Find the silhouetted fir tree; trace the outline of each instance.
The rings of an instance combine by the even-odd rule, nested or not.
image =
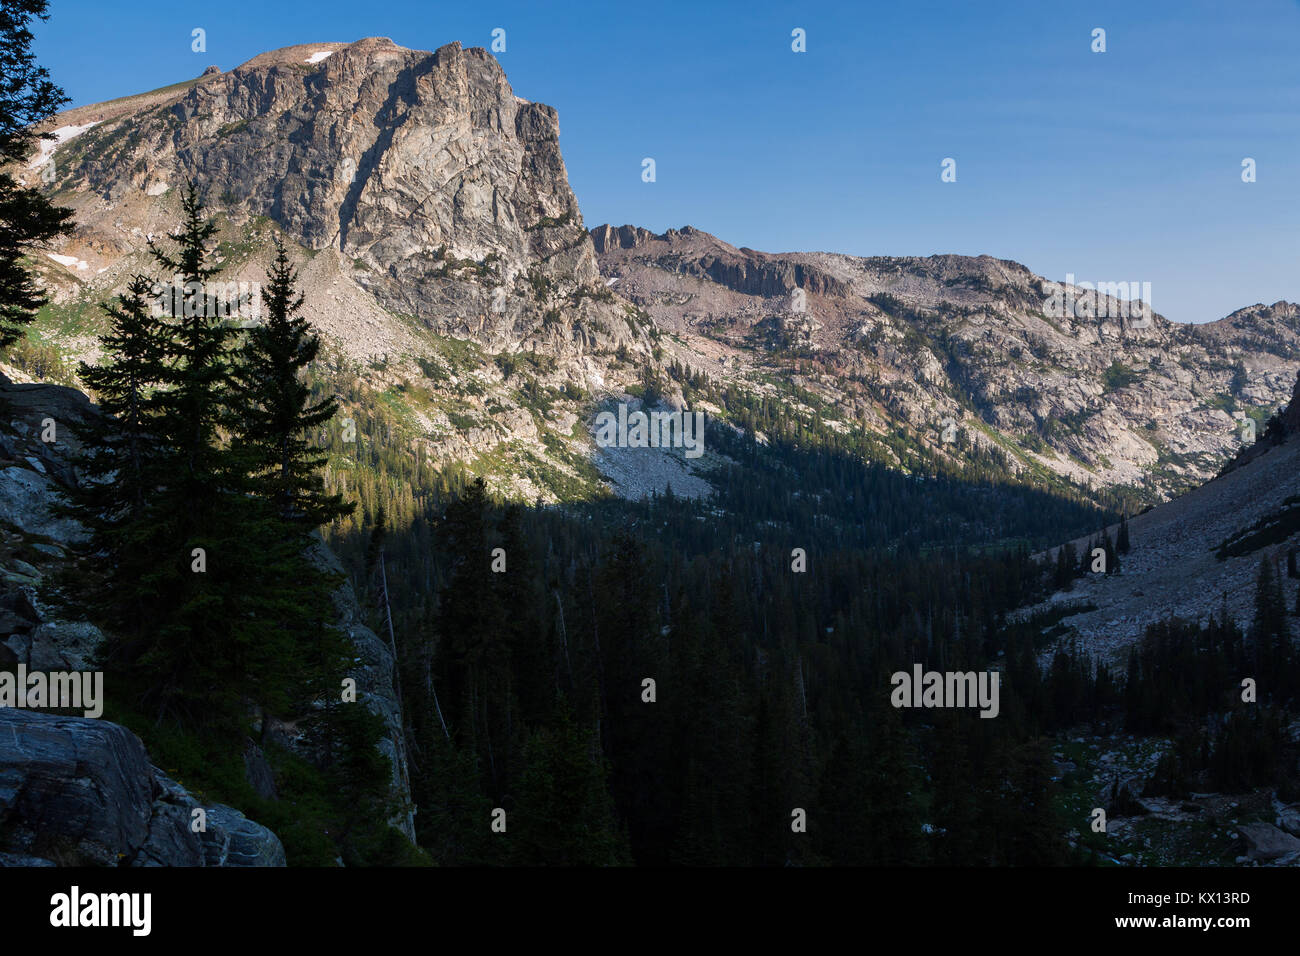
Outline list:
[[[921,822],[918,814],[917,797],[922,789],[915,768],[915,757],[897,710],[887,705],[883,694],[872,703],[868,713],[868,784],[862,796],[864,824],[870,836],[870,856],[874,865],[888,866],[913,865],[924,861],[921,845]]]
[[[325,776],[337,798],[336,804],[341,810],[335,831],[331,834],[340,848],[340,857],[347,866],[395,864],[405,859],[400,846],[406,840],[394,841],[395,832],[387,822],[403,809],[396,805],[390,790],[391,761],[375,746],[385,731],[382,717],[371,713],[363,703],[340,704],[333,716],[331,758],[324,766]]]
[[[53,133],[38,134],[33,130],[68,101],[61,90],[50,81],[47,69],[37,66],[31,50],[33,20],[48,20],[47,0],[8,0],[0,5],[0,73],[5,79],[0,85],[0,349],[20,340],[39,308],[49,300],[22,259],[47,242],[72,230],[72,209],[54,206],[38,187],[21,186],[13,172],[25,164],[41,139],[53,139]]]
[[[1073,580],[1077,574],[1078,559],[1072,541],[1058,548],[1054,579],[1055,590],[1073,590]]]
[[[156,388],[164,377],[165,328],[151,313],[150,280],[137,274],[114,303],[102,306],[111,320],[110,330],[99,339],[106,360],[101,365],[80,364],[80,378],[94,394],[102,415],[89,420],[80,436],[84,451],[75,459],[82,480],[69,490],[69,513],[91,531],[90,550],[104,556],[98,567],[104,583],[87,596],[90,610],[121,639],[134,640],[154,613],[154,596],[136,586],[156,565],[158,543],[150,506],[169,450],[158,440]]]
[[[206,264],[215,224],[204,219],[197,188],[191,183],[182,197],[184,217],[174,257],[150,243],[155,260],[183,284],[182,316],[173,316],[168,334],[162,337],[163,380],[155,395],[157,433],[169,452],[149,507],[153,539],[145,546],[153,565],[136,586],[154,599],[157,616],[146,643],[132,663],[141,682],[142,700],[161,717],[169,714],[193,722],[231,720],[254,683],[247,651],[233,635],[244,614],[235,610],[244,594],[259,583],[240,577],[258,569],[264,555],[248,551],[243,524],[254,520],[252,504],[227,493],[240,480],[232,457],[220,442],[218,427],[228,409],[227,329],[212,315],[203,283],[218,271]]]
[[[108,605],[107,622],[124,625],[146,609],[144,625],[110,635],[107,649],[122,684],[132,688],[141,706],[157,719],[178,718],[192,726],[233,725],[250,705],[283,710],[299,691],[321,687],[327,674],[341,675],[342,643],[323,619],[331,610],[328,579],[306,563],[301,536],[288,535],[268,504],[239,492],[244,478],[219,429],[231,395],[228,384],[228,331],[210,306],[202,283],[216,272],[206,264],[213,224],[204,220],[196,189],[192,185],[183,198],[185,218],[175,256],[153,249],[158,262],[176,271],[185,285],[183,316],[156,323],[145,317],[144,282],[135,280],[116,311],[115,325],[105,343],[110,359],[100,370],[86,369],[90,381],[106,388],[109,405],[138,424],[137,448],[149,447],[139,479],[130,474],[131,458],[122,459],[121,492],[143,499],[143,512],[114,540],[121,566],[110,574],[100,603]],[[99,492],[89,487],[82,508],[92,526],[115,519],[123,503],[94,500]],[[107,431],[92,437],[87,457],[101,456],[105,469],[120,458]]]
[[[1129,528],[1126,514],[1121,514],[1120,523],[1116,545],[1116,549],[1119,554],[1129,554],[1131,546]]]
[[[547,606],[545,591],[539,587],[541,571],[524,534],[522,509],[515,504],[506,509],[500,525],[501,543],[507,562],[507,572],[495,576],[499,604],[509,612],[505,615],[503,637],[509,656],[510,671],[515,676],[508,690],[515,705],[511,716],[515,724],[513,736],[548,715],[554,694],[554,685],[547,679],[554,664],[554,659],[549,630],[544,624],[542,608]]]
[[[856,727],[840,733],[832,746],[820,780],[818,797],[819,817],[809,829],[820,858],[839,865],[868,866],[876,862],[871,855],[873,841],[863,800],[870,783],[866,752]]]
[[[440,865],[484,865],[507,862],[510,854],[510,832],[518,828],[510,815],[515,805],[513,800],[501,809],[507,810],[507,830],[505,834],[491,832],[493,804],[483,793],[475,753],[446,739],[436,725],[421,738],[421,766],[413,781],[413,797],[419,808],[416,823],[418,841]]]
[[[237,472],[237,461],[218,439],[218,428],[228,420],[231,384],[229,348],[234,330],[224,321],[205,284],[219,269],[207,263],[211,254],[208,244],[217,229],[214,221],[206,219],[197,186],[191,182],[182,195],[183,222],[173,238],[179,244],[175,254],[163,251],[151,239],[150,248],[155,260],[183,290],[183,295],[166,297],[174,304],[179,300],[183,314],[173,316],[174,330],[167,340],[166,357],[171,371],[160,399],[161,421],[166,439],[178,450],[177,472],[170,476],[168,491],[189,504],[186,508],[177,507],[179,528],[198,526],[219,502],[221,491],[229,489]]]
[[[379,563],[379,557],[384,545],[388,530],[386,512],[384,506],[380,504],[369,532],[365,556],[365,575],[367,583],[371,585]],[[368,597],[372,594],[373,588],[369,586],[364,590]]]
[[[490,553],[486,485],[480,478],[471,484],[462,495],[448,504],[439,532],[453,564],[441,594],[437,644],[434,661],[434,676],[445,721],[461,746],[472,745],[486,764],[488,740],[481,739],[483,707],[492,704],[482,692],[486,673],[495,681],[505,646],[501,623],[504,610],[496,601]]]
[[[236,450],[246,458],[241,464],[251,477],[250,490],[271,501],[281,518],[309,530],[350,513],[356,504],[343,504],[341,495],[325,493],[320,472],[328,457],[312,449],[307,439],[309,433],[331,420],[338,408],[334,395],[315,402],[304,378],[307,368],[317,357],[321,343],[299,311],[303,300],[296,287],[297,275],[282,244],[276,242],[276,257],[267,274],[267,286],[260,292],[266,312],[264,323],[252,327],[237,355],[233,372],[234,385],[241,391],[237,412],[231,420]]]
[[[1294,652],[1291,645],[1285,602],[1282,592],[1280,576],[1276,574],[1270,560],[1265,556],[1261,561],[1257,579],[1253,618],[1250,634],[1255,650],[1255,661],[1260,677],[1267,675],[1273,688],[1284,699],[1293,688],[1289,679]]]

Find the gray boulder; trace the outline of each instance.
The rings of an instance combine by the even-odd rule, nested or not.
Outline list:
[[[150,765],[142,742],[124,727],[97,720],[57,716],[29,711],[0,709],[0,847],[0,851],[37,856],[60,864],[116,866],[148,837],[152,794]]]
[[[1253,861],[1275,861],[1300,855],[1300,839],[1268,823],[1249,823],[1241,825],[1237,828],[1247,847],[1247,857]]]
[[[37,857],[0,852],[0,867],[55,867],[54,863]]]
[[[150,764],[142,742],[126,728],[105,721],[14,709],[0,709],[0,865],[155,866],[285,866],[285,852],[277,836],[232,808],[219,805],[204,808],[189,792]],[[205,828],[195,833],[196,809],[205,810]]]
[[[28,664],[31,670],[54,671],[69,670],[80,671],[92,669],[94,653],[103,640],[103,635],[99,628],[89,622],[51,621],[39,625],[32,631]]]
[[[46,536],[62,545],[79,544],[86,540],[86,530],[78,523],[70,519],[54,515],[50,509],[58,497],[57,487],[51,478],[28,468],[12,466],[0,470],[0,520],[9,523],[25,533]]]
[[[206,831],[199,834],[206,866],[224,867],[282,867],[286,865],[285,852],[279,839],[272,831],[246,818],[242,813],[227,806],[217,805],[207,810]]]
[[[1300,804],[1280,807],[1277,812],[1275,823],[1277,827],[1294,836],[1300,837]]]

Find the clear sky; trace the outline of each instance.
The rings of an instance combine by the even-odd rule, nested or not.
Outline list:
[[[452,41],[489,48],[494,27],[506,30],[506,51],[497,54],[517,94],[559,109],[562,152],[587,225],[633,223],[656,231],[692,224],[733,243],[767,251],[825,250],[861,255],[986,254],[1019,261],[1051,279],[1151,282],[1153,308],[1176,321],[1208,321],[1255,302],[1300,301],[1300,8],[1296,0],[1135,0],[1077,3],[1061,0],[799,3],[654,0],[608,2],[437,0],[226,0],[193,4],[174,0],[51,0],[52,20],[38,29],[36,54],[77,105],[148,90],[197,75],[210,63],[229,70],[260,52],[287,45],[385,35],[404,47],[430,50]],[[191,30],[206,29],[207,52],[191,51]],[[956,159],[956,182],[940,182],[943,159]],[[641,181],[644,157],[656,159],[656,182]],[[806,53],[791,51],[793,29],[806,30]],[[1106,29],[1106,53],[1092,52],[1094,28]],[[1257,181],[1242,182],[1242,160],[1255,159]]]

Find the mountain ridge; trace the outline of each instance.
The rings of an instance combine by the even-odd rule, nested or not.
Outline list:
[[[223,279],[260,282],[273,235],[286,239],[304,280],[306,311],[339,356],[337,376],[365,378],[378,400],[396,406],[417,454],[489,473],[498,492],[528,500],[657,487],[627,477],[592,440],[590,420],[601,402],[651,394],[679,406],[686,395],[670,366],[706,376],[710,394],[692,393],[708,415],[735,423],[737,411],[719,396],[731,389],[880,442],[885,462],[909,471],[933,456],[958,464],[990,455],[1018,479],[1147,501],[1158,501],[1207,479],[1238,449],[1240,422],[1253,417],[1258,429],[1289,394],[1300,350],[1300,309],[1290,303],[1254,304],[1205,326],[1181,326],[1156,313],[1145,331],[1127,323],[1044,315],[1044,280],[1019,263],[987,256],[857,257],[825,252],[768,253],[731,245],[693,226],[658,234],[632,225],[586,228],[561,155],[557,111],[516,95],[497,59],[481,47],[413,51],[375,36],[350,43],[295,44],[161,90],[71,109],[49,121],[65,137],[19,173],[77,210],[77,233],[35,264],[54,299],[31,334],[34,342],[72,361],[96,356],[97,303],[135,272],[149,270],[148,238],[172,228],[179,184],[198,181],[221,225]]]
[[[926,257],[855,257],[837,253],[766,253],[732,245],[692,226],[657,234],[639,227],[601,225],[591,230],[606,280],[670,332],[733,347],[727,361],[756,340],[771,352],[788,352],[803,384],[854,397],[862,421],[881,429],[896,420],[945,444],[936,427],[946,419],[970,432],[972,442],[999,446],[1028,468],[1043,467],[1083,484],[1128,486],[1146,500],[1158,500],[1207,479],[1236,448],[1238,423],[1250,415],[1261,433],[1265,418],[1289,397],[1300,355],[1300,308],[1288,302],[1249,305],[1211,324],[1181,324],[1154,313],[1143,323],[1122,314],[1128,303],[1109,294],[1096,299],[1096,315],[1047,315],[1054,284],[1013,260],[943,254]],[[1087,290],[1073,287],[1082,302]]]

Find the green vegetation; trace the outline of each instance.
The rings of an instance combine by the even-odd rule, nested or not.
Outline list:
[[[1104,392],[1115,391],[1127,387],[1140,379],[1139,373],[1125,365],[1116,359],[1104,372],[1102,377]]]

